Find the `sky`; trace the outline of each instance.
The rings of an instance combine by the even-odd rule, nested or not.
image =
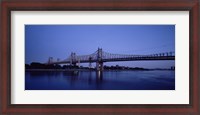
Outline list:
[[[32,62],[38,62],[43,63],[47,62],[48,58],[52,56],[55,60],[58,58],[61,60],[68,58],[73,51],[78,55],[86,55],[94,53],[98,48],[102,48],[103,51],[115,54],[148,54],[161,53],[166,52],[175,51],[175,25],[25,25],[25,63],[28,64]],[[125,62],[107,62],[103,64],[109,66],[113,65],[128,66],[133,67],[156,68],[169,68],[175,65],[175,61],[129,61]],[[90,64],[81,64],[84,66],[88,66]],[[92,64],[95,66],[95,63]]]

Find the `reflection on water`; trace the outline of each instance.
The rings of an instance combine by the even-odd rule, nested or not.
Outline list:
[[[93,71],[70,71],[65,71],[61,72],[57,71],[46,72],[42,71],[28,71],[30,72],[25,72],[25,89],[28,90],[174,90],[175,88],[175,72],[173,71],[102,71],[104,72],[98,71],[99,72]]]

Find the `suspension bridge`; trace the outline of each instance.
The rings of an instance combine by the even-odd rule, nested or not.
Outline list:
[[[56,60],[53,59],[53,57],[49,57],[48,61],[44,64],[65,64],[67,63],[73,65],[80,65],[80,63],[89,63],[89,68],[91,68],[92,64],[90,64],[96,62],[96,69],[102,71],[103,69],[103,63],[106,62],[126,61],[140,61],[157,60],[175,60],[175,52],[155,53],[157,54],[138,55],[134,55],[120,54],[114,54],[103,51],[102,48],[97,48],[99,49],[95,52],[91,54],[87,55],[76,55],[76,53],[72,52],[70,56],[67,58],[63,60],[58,59]]]

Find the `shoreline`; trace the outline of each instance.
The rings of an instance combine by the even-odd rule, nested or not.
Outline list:
[[[50,71],[54,72],[53,71],[59,72],[63,72],[67,71],[65,72],[72,71],[98,71],[94,69],[25,69],[25,71],[45,71],[52,72]],[[144,69],[136,70],[122,69],[117,69],[113,70],[102,70],[105,71],[153,71],[157,70],[162,71],[174,71],[176,70],[166,69]]]

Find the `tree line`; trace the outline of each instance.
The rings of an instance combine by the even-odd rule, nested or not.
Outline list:
[[[96,69],[94,68],[84,67],[82,66],[70,65],[66,65],[50,64],[51,65],[47,64],[43,64],[38,62],[33,62],[30,64],[25,64],[25,69]],[[128,70],[149,70],[144,68],[138,67],[128,67],[116,65],[114,66],[107,66],[105,64],[103,68],[106,70],[125,70],[123,69]]]

